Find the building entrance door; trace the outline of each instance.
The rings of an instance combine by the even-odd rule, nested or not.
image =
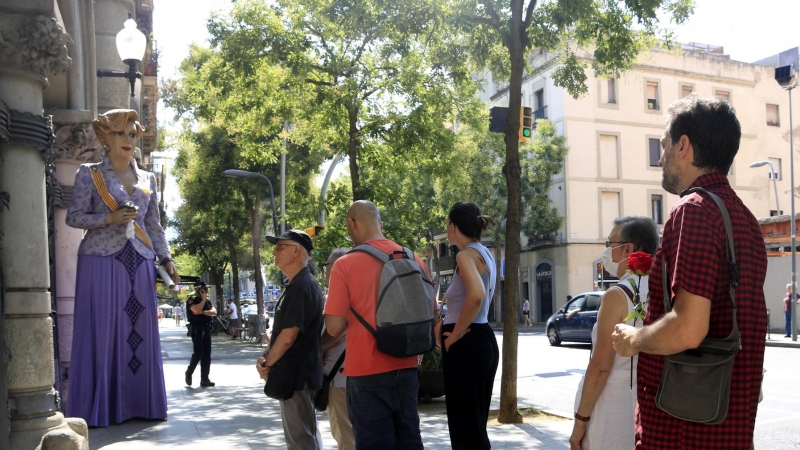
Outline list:
[[[538,313],[536,317],[536,322],[545,322],[553,313],[552,278],[552,266],[548,263],[542,263],[537,266],[535,273],[536,273],[537,294],[536,299],[536,310]]]

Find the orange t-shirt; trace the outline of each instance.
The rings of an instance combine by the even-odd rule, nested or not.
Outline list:
[[[361,251],[344,255],[336,261],[332,269],[328,295],[323,314],[347,317],[347,337],[344,376],[361,376],[378,374],[394,370],[417,367],[418,361],[417,356],[397,358],[379,351],[374,337],[358,320],[349,308],[353,307],[374,329],[380,273],[384,265],[372,256]],[[403,248],[389,239],[375,239],[364,242],[388,254]],[[415,255],[415,259],[429,277],[427,268],[421,259]]]

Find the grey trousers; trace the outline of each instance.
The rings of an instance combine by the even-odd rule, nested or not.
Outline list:
[[[302,390],[295,391],[293,397],[287,400],[280,402],[282,421],[287,450],[323,450],[321,434],[317,426],[316,413],[313,403],[313,397],[314,391],[310,389],[306,384]]]

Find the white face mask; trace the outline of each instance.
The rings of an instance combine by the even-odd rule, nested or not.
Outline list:
[[[613,249],[621,247],[623,245],[616,247],[607,247],[604,251],[602,257],[602,263],[606,271],[613,276],[616,276],[619,266],[620,262],[614,262],[612,259],[612,253]]]

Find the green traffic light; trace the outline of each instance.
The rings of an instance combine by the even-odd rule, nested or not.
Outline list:
[[[524,128],[523,131],[523,136],[526,137],[530,137],[531,135],[531,130],[527,128]]]

